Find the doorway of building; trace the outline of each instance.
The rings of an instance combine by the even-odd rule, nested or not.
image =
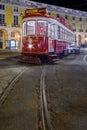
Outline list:
[[[21,42],[21,35],[19,31],[17,30],[15,30],[11,32],[11,41],[16,41],[15,42],[15,47],[16,49],[20,49],[21,45],[20,46]],[[14,42],[12,42],[12,43],[13,43]]]
[[[0,32],[0,48],[5,48],[6,44],[7,35],[7,31],[3,29],[1,29]]]

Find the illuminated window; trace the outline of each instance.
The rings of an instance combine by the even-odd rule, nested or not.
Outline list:
[[[58,39],[60,39],[60,26],[58,26]]]
[[[59,37],[58,38],[59,34],[58,26],[55,27],[57,27],[56,36],[57,40]]]
[[[65,39],[65,30],[63,28],[63,39]]]
[[[28,21],[27,24],[27,35],[35,35],[35,21]]]
[[[46,35],[46,21],[38,21],[37,24],[37,34],[40,35]]]
[[[65,29],[65,40],[67,40],[67,31]]]
[[[63,30],[60,26],[60,39],[63,39]]]
[[[48,34],[50,38],[55,38],[55,25],[50,23],[49,22],[48,29]]]

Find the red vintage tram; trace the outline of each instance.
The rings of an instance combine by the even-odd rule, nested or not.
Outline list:
[[[23,38],[22,55],[22,61],[25,62],[39,64],[44,61],[48,62],[52,62],[55,58],[54,57],[58,58],[59,54],[66,55],[71,51],[70,46],[75,43],[75,35],[71,28],[71,26],[66,22],[64,18],[60,17],[60,19],[57,19],[48,15],[46,12],[46,8],[36,8],[34,9],[26,9],[25,11],[25,15],[23,18],[23,30],[22,28],[23,34]]]

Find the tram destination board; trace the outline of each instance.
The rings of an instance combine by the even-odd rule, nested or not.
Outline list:
[[[41,13],[46,14],[47,10],[46,8],[37,8],[33,9],[26,9],[25,11],[25,15],[33,14],[37,13]]]

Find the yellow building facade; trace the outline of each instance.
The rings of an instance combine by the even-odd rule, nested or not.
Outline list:
[[[0,48],[4,49],[8,48],[6,49],[16,49],[21,50],[22,46],[22,17],[21,13],[23,14],[25,9],[26,8],[19,5],[17,5],[10,3],[6,3],[2,2],[1,4],[0,2]]]
[[[22,46],[22,17],[26,8],[44,7],[46,7],[48,11],[48,14],[56,18],[56,17],[59,18],[61,16],[65,18],[73,28],[73,32],[74,31],[76,35],[75,43],[78,47],[79,44],[87,43],[87,16],[86,12],[74,10],[65,8],[52,5],[50,5],[43,3],[36,2],[30,1],[26,3],[24,0],[20,0],[15,2],[6,2],[9,0],[2,0],[0,3],[0,48],[5,49],[14,49],[21,50]],[[22,3],[23,1],[24,3],[24,4]]]

